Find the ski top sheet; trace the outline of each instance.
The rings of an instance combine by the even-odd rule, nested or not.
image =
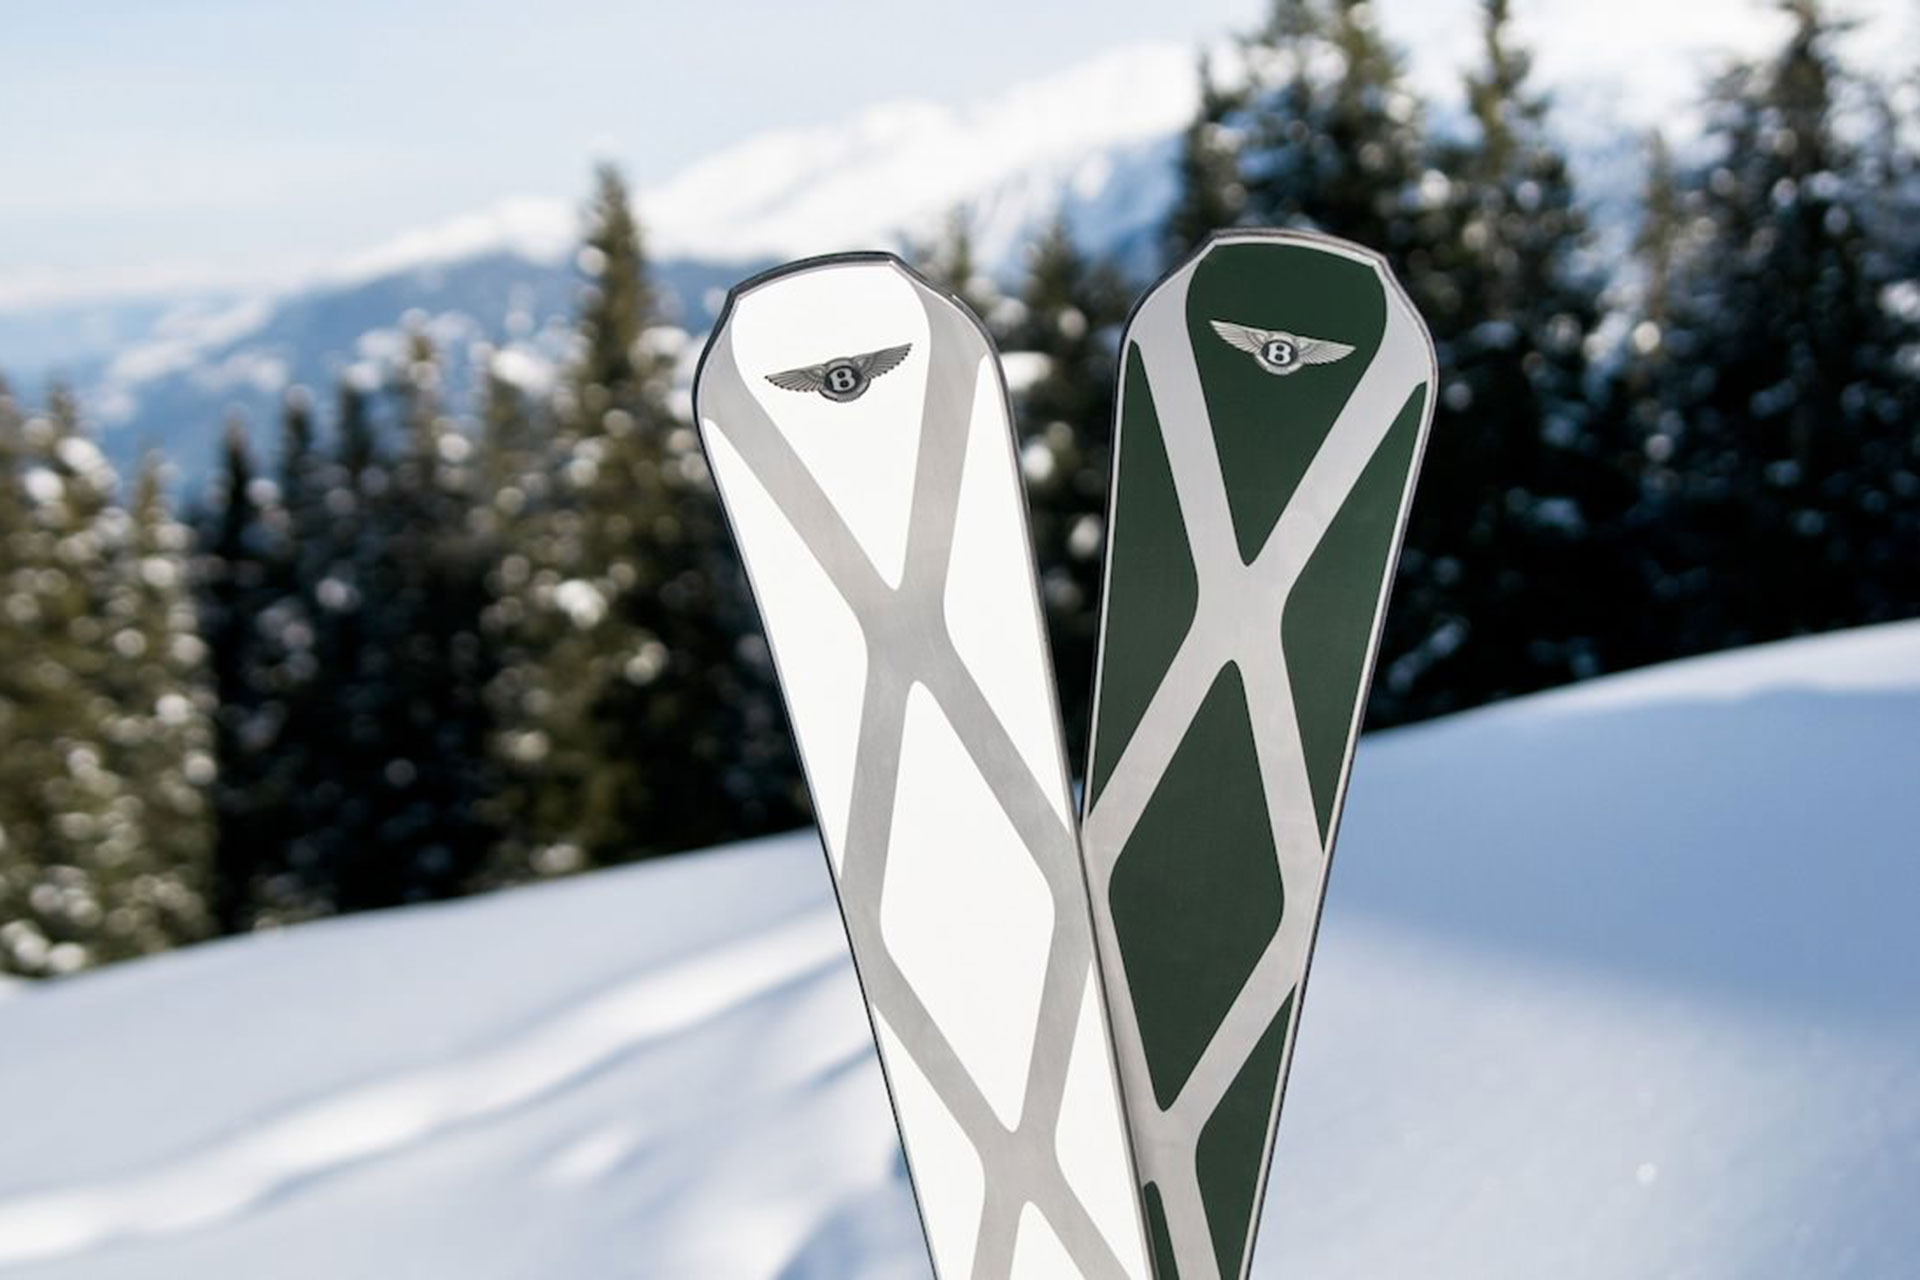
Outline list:
[[[1330,857],[1386,601],[1431,414],[1436,374],[1431,338],[1381,258],[1346,242],[1298,232],[1244,231],[1215,236],[1156,286],[1138,305],[1123,335],[1110,531],[1082,841],[1152,1253],[1158,1280],[1238,1280],[1246,1275]]]
[[[937,1275],[943,1280],[1148,1280],[1150,1273],[1092,934],[1004,382],[991,342],[973,315],[888,254],[809,259],[744,282],[732,292],[696,373],[695,417],[766,628],[816,811]]]

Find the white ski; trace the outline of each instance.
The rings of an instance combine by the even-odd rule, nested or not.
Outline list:
[[[888,254],[809,259],[747,281],[733,291],[696,374],[695,417],[770,640],[872,1023],[939,1280],[1149,1280],[1145,1243],[1095,953],[1004,383],[992,344],[976,318]]]

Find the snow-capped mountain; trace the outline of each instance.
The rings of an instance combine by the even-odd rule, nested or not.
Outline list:
[[[1020,249],[1035,229],[1063,209],[1083,244],[1147,272],[1152,233],[1175,190],[1169,165],[1178,131],[1195,108],[1197,50],[1168,43],[1117,48],[997,96],[956,106],[911,101],[875,106],[831,127],[770,130],[640,189],[638,207],[676,322],[702,330],[729,282],[776,259],[850,248],[926,243],[954,208],[967,208],[982,264],[1005,278],[1018,273]],[[571,198],[525,197],[399,236],[311,277],[262,291],[220,291],[163,306],[153,301],[8,307],[0,288],[0,364],[34,395],[50,370],[79,383],[114,459],[124,465],[143,447],[160,447],[191,475],[210,464],[222,419],[236,412],[267,434],[285,388],[299,383],[324,391],[339,375],[373,377],[409,327],[424,327],[450,360],[449,387],[469,387],[474,356],[505,348],[507,372],[538,385],[562,358],[578,281],[572,261],[580,214]],[[1780,14],[1751,0],[1643,1],[1600,7],[1569,0],[1517,4],[1520,35],[1533,46],[1586,197],[1614,245],[1621,243],[1638,185],[1641,133],[1657,123],[1685,137],[1703,74],[1726,55],[1762,52],[1783,30]],[[1473,0],[1379,0],[1384,26],[1406,51],[1409,73],[1445,118],[1457,98],[1459,69],[1477,57]],[[1916,22],[1897,0],[1863,0],[1853,7],[1866,16],[1850,47],[1868,65],[1886,65]],[[1213,51],[1230,68],[1231,41]]]
[[[159,449],[190,478],[211,468],[224,422],[238,419],[270,453],[277,439],[279,407],[287,388],[305,386],[326,397],[342,378],[368,389],[384,381],[404,356],[409,332],[424,331],[445,363],[445,383],[459,409],[476,383],[477,361],[490,352],[499,373],[534,393],[545,388],[571,348],[573,314],[581,279],[567,254],[544,257],[492,246],[468,256],[424,260],[361,279],[308,287],[277,295],[199,300],[170,309],[141,339],[83,368],[79,378],[85,404],[103,429],[103,446],[123,473],[144,449]],[[679,322],[697,329],[705,326],[712,300],[753,263],[712,264],[686,258],[657,263],[657,277]],[[323,423],[332,410],[323,402]]]
[[[1166,142],[1192,114],[1198,101],[1194,51],[1178,44],[1151,44],[1116,50],[988,101],[955,109],[910,103],[877,106],[838,127],[769,133],[695,165],[644,198],[644,211],[666,253],[714,259],[745,256],[775,258],[890,242],[933,231],[952,208],[967,206],[983,261],[1007,266],[1029,231],[1063,205],[1087,242],[1111,247],[1158,217],[1173,193]]]
[[[1036,228],[1063,208],[1088,246],[1121,254],[1156,222],[1172,194],[1171,139],[1195,105],[1194,52],[1176,44],[1124,48],[991,100],[954,109],[913,102],[875,107],[834,128],[773,132],[744,142],[640,192],[636,200],[671,318],[694,333],[705,329],[731,282],[784,257],[858,247],[898,248],[931,240],[954,208],[966,207],[983,264],[1005,275],[1017,270],[1019,248]],[[80,384],[112,455],[124,468],[142,448],[158,447],[191,476],[210,465],[221,423],[237,414],[270,442],[279,399],[294,384],[325,390],[341,376],[371,382],[402,350],[406,330],[424,329],[448,362],[448,387],[470,387],[476,356],[504,351],[503,370],[537,389],[564,358],[580,277],[573,261],[581,214],[571,200],[525,198],[399,236],[292,288],[268,294],[196,298],[156,314],[101,306],[67,309],[72,342],[62,354],[42,337],[28,352]],[[0,312],[0,367],[9,337],[48,330]],[[143,320],[151,327],[130,342],[122,334]]]
[[[1920,825],[1920,624],[1900,624],[1680,662],[1365,739],[1359,752],[1265,1207],[1254,1276],[1420,1276],[1435,1280],[1908,1277],[1920,1252],[1920,991],[1913,831]],[[817,840],[809,832],[461,902],[342,919],[205,946],[0,996],[0,1275],[10,1280],[632,1277],[639,1280],[897,1280],[929,1274],[876,1057]]]

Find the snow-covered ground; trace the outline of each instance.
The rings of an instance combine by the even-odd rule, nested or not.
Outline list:
[[[1679,664],[1368,739],[1358,762],[1254,1272],[1261,1277],[1855,1278],[1910,1277],[1920,1249],[1920,958],[1920,624],[1904,624]],[[0,997],[0,1276],[25,1280],[618,1277],[874,1280],[927,1273],[855,984],[814,839],[795,836],[457,904],[349,919],[218,945]]]

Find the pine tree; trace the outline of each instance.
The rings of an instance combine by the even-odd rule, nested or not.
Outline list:
[[[290,704],[277,750],[296,816],[279,870],[261,886],[261,920],[279,924],[341,909],[341,884],[377,844],[377,822],[389,754],[390,672],[384,646],[392,627],[393,588],[387,512],[394,477],[374,425],[369,394],[344,380],[338,387],[333,449],[326,453],[316,447],[311,410],[304,394],[290,398],[284,418],[282,500],[288,512],[293,571],[283,588],[292,612],[304,625],[300,679],[285,691]]]
[[[1634,480],[1617,469],[1622,449],[1588,407],[1585,345],[1599,318],[1597,287],[1575,265],[1587,232],[1564,159],[1547,131],[1548,100],[1530,84],[1530,57],[1513,41],[1507,0],[1483,0],[1483,62],[1467,76],[1467,96],[1474,127],[1470,137],[1438,147],[1431,165],[1445,191],[1429,192],[1424,247],[1409,266],[1406,283],[1433,330],[1442,374],[1436,413],[1384,645],[1374,715],[1386,722],[1414,718],[1591,675],[1603,668],[1608,611],[1628,588],[1615,565],[1597,554],[1596,530],[1619,519],[1634,501]]]
[[[488,749],[492,726],[484,697],[494,658],[480,625],[489,550],[473,532],[473,445],[440,411],[438,361],[423,335],[414,335],[395,387],[401,435],[392,464],[384,466],[365,438],[364,407],[349,399],[347,412],[364,419],[341,433],[358,460],[357,519],[338,546],[346,573],[304,590],[321,610],[341,594],[324,583],[351,581],[354,609],[339,621],[351,630],[325,646],[322,678],[332,701],[349,716],[349,738],[324,754],[324,775],[352,780],[325,827],[333,841],[315,868],[332,908],[348,911],[451,896],[467,888],[490,852],[494,836],[483,815],[493,784]]]
[[[125,783],[129,823],[138,833],[113,863],[111,879],[103,885],[97,958],[107,960],[156,952],[205,936],[212,924],[206,897],[212,861],[213,835],[208,789],[214,779],[212,701],[188,578],[189,530],[168,512],[158,456],[148,455],[135,481],[128,537],[108,567],[115,580],[107,613],[115,630],[109,642],[115,658],[108,681],[115,713],[108,726],[109,766]]]
[[[1030,250],[1018,321],[1006,338],[1010,370],[1030,361],[1034,376],[1014,388],[1014,401],[1040,577],[1067,737],[1076,759],[1086,738],[1090,710],[1111,444],[1117,344],[1128,303],[1128,289],[1109,266],[1091,261],[1076,245],[1063,212]]]
[[[416,336],[391,394],[400,440],[383,443],[367,393],[343,383],[334,450],[319,450],[309,398],[296,391],[284,407],[279,483],[256,476],[243,431],[230,430],[214,511],[205,522],[200,574],[206,632],[219,702],[219,915],[226,931],[451,895],[467,888],[493,845],[485,811],[493,782],[488,756],[489,721],[484,700],[493,652],[479,626],[491,546],[476,532],[471,445],[440,411],[434,353]]]
[[[213,738],[217,777],[213,787],[214,837],[212,908],[215,927],[226,935],[252,929],[267,880],[285,870],[286,849],[300,821],[293,807],[293,782],[286,775],[277,751],[286,711],[276,686],[284,657],[269,607],[284,594],[284,578],[274,529],[278,496],[272,485],[258,477],[245,426],[234,420],[223,437],[221,466],[209,509],[203,516],[194,578],[215,706]]]
[[[1289,10],[1309,8],[1295,0],[1279,0],[1269,38],[1293,57],[1281,59],[1286,75],[1252,131],[1243,165],[1251,212],[1263,221],[1314,227],[1359,241],[1399,261],[1414,247],[1415,235],[1404,211],[1422,174],[1421,107],[1404,81],[1401,60],[1379,31],[1372,7],[1363,0],[1338,0],[1303,22],[1288,16]],[[1323,63],[1338,69],[1323,81],[1314,68]]]
[[[1691,225],[1700,228],[1665,280],[1662,396],[1679,425],[1673,463],[1681,491],[1668,575],[1677,584],[1670,625],[1679,647],[1691,651],[1912,614],[1920,605],[1920,550],[1914,513],[1920,505],[1920,459],[1912,426],[1920,407],[1911,357],[1914,317],[1887,305],[1905,275],[1890,248],[1901,242],[1899,192],[1887,179],[1898,158],[1883,145],[1853,141],[1838,128],[1839,114],[1874,88],[1850,74],[1830,50],[1839,25],[1815,0],[1788,0],[1791,34],[1772,58],[1733,67],[1710,95],[1709,140],[1715,158],[1681,183]]]
[[[25,418],[0,395],[0,459],[6,467],[0,504],[0,533],[7,547],[5,646],[14,649],[0,674],[0,734],[8,744],[0,769],[0,968],[27,974],[56,974],[169,946],[198,934],[204,925],[199,892],[206,854],[193,775],[206,767],[195,756],[190,664],[197,658],[168,572],[175,564],[154,486],[144,485],[136,519],[113,500],[117,479],[85,433],[75,398],[56,387],[43,414]]]
[[[62,582],[54,552],[55,539],[46,508],[59,493],[37,455],[44,449],[51,427],[42,419],[31,420],[0,381],[0,608],[0,739],[9,745],[0,755],[0,972],[40,975],[49,971],[53,943],[43,909],[57,905],[58,888],[43,879],[51,865],[56,816],[47,793],[47,781],[65,768],[58,745],[78,728],[72,680],[63,662]]]
[[[50,944],[43,972],[68,972],[99,958],[89,943],[106,910],[104,884],[114,865],[137,854],[138,833],[127,812],[125,779],[113,771],[106,734],[115,709],[107,689],[113,660],[106,607],[111,584],[106,567],[124,533],[123,514],[111,509],[116,479],[84,433],[78,402],[65,387],[50,392],[46,413],[28,425],[39,446],[29,463],[33,485],[42,490],[40,507],[42,593],[40,661],[35,664],[44,715],[35,747],[50,757],[39,775],[46,818],[39,834],[40,875],[28,897],[30,916]]]
[[[476,507],[477,530],[493,544],[496,554],[527,515],[547,496],[549,483],[545,452],[551,430],[540,409],[519,387],[502,375],[490,357],[483,363],[480,401]]]
[[[926,243],[909,244],[905,255],[927,279],[959,300],[978,316],[998,338],[1003,330],[1002,317],[1003,297],[978,260],[974,239],[974,213],[967,206],[958,206],[948,212],[938,236]]]
[[[1265,23],[1238,43],[1244,81],[1222,92],[1203,65],[1199,113],[1183,136],[1179,165],[1181,191],[1165,232],[1171,249],[1195,244],[1205,231],[1234,222],[1318,229],[1358,241],[1384,253],[1400,268],[1424,244],[1414,211],[1423,175],[1421,103],[1404,81],[1400,57],[1380,32],[1371,6],[1359,0],[1275,0]]]
[[[1239,175],[1237,139],[1227,125],[1228,116],[1239,105],[1238,96],[1221,91],[1214,77],[1210,60],[1203,56],[1198,67],[1199,103],[1194,119],[1183,128],[1176,160],[1176,199],[1166,218],[1162,236],[1162,258],[1169,263],[1176,262],[1204,241],[1210,233],[1237,225],[1245,218],[1247,193]]]
[[[1589,533],[1595,552],[1616,575],[1631,606],[1615,609],[1605,637],[1603,664],[1610,670],[1633,667],[1676,655],[1670,604],[1683,585],[1673,571],[1679,478],[1674,466],[1675,443],[1681,433],[1680,416],[1665,396],[1676,370],[1671,361],[1673,276],[1690,243],[1691,225],[1672,152],[1663,134],[1655,130],[1647,140],[1647,171],[1633,253],[1643,275],[1624,309],[1629,320],[1621,346],[1603,369],[1593,415],[1612,454],[1609,462],[1615,474],[1629,480],[1625,509]]]
[[[26,630],[35,613],[33,594],[36,584],[28,558],[32,538],[27,501],[22,481],[24,445],[23,419],[5,377],[0,375],[0,741],[22,741],[25,715],[19,674],[29,657]],[[24,847],[27,790],[32,784],[15,752],[0,752],[0,921],[19,917],[19,901],[31,886]],[[18,963],[12,954],[19,939],[0,934],[0,971],[7,971]]]
[[[495,878],[554,873],[708,843],[758,827],[754,806],[760,782],[741,773],[739,639],[728,627],[738,583],[696,437],[666,404],[672,368],[627,188],[615,170],[602,168],[588,214],[580,357],[559,405],[555,484],[505,549],[495,587],[513,598],[492,612],[513,617],[512,649],[525,659],[504,670],[494,688],[504,716],[502,757],[513,767],[506,807],[512,817]]]
[[[276,659],[264,674],[278,719],[270,756],[251,767],[261,775],[264,790],[276,797],[285,844],[265,853],[253,907],[255,921],[282,923],[328,912],[334,903],[323,871],[339,838],[337,810],[341,788],[332,748],[344,691],[339,672],[325,663],[326,613],[319,591],[335,555],[329,535],[333,519],[333,467],[318,447],[311,398],[304,388],[293,388],[283,402],[276,501],[263,520],[263,585],[255,602],[255,649]]]

